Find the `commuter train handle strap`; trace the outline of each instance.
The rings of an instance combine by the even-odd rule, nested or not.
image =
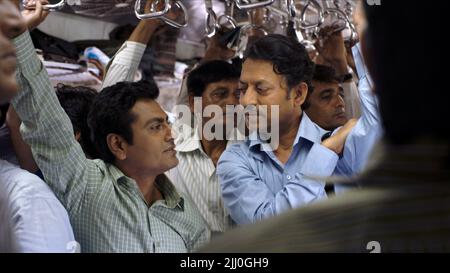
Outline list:
[[[140,12],[141,4],[141,0],[136,0],[135,5],[135,14],[138,19],[143,20],[160,18],[168,13],[171,7],[170,4],[170,0],[163,0],[164,2],[164,7],[161,11],[157,11],[154,4],[159,4],[159,0],[154,1],[152,4],[152,8],[151,12],[147,13],[142,13]],[[152,1],[154,0],[149,0]]]
[[[141,4],[141,0],[136,0],[135,5],[135,14],[138,19],[142,20],[157,19],[161,20],[167,24],[176,28],[185,28],[188,24],[188,19],[189,19],[187,10],[185,6],[179,1],[174,1],[173,6],[169,0],[164,0],[164,8],[161,10],[157,10],[157,5],[163,0],[148,0],[153,1],[151,6],[150,13],[140,13]],[[173,7],[175,7],[181,10],[183,14],[183,22],[178,22],[169,18],[165,17]]]
[[[217,21],[218,19],[216,14],[213,9],[213,7],[212,0],[205,0],[206,15],[205,26],[205,30],[206,36],[210,38],[214,36],[216,33]]]
[[[232,29],[235,29],[237,27],[237,23],[235,19],[229,15],[225,14],[223,14],[217,18],[217,26],[222,26],[222,21],[226,22],[224,23],[229,23],[231,25]]]
[[[357,32],[355,27],[348,16],[345,12],[337,8],[326,8],[324,12],[324,17],[325,17],[331,14],[336,14],[338,19],[346,21],[345,22],[345,24],[339,28],[335,29],[334,32],[339,32],[343,30],[348,28],[350,31],[350,38],[348,38],[352,41],[357,39]]]
[[[53,4],[49,4],[43,5],[43,9],[47,11],[56,11],[62,9],[66,4],[66,0],[61,0],[60,2]],[[23,7],[26,9],[34,10],[35,9],[34,5],[33,7],[28,7],[26,4],[27,1],[25,0],[21,3],[23,3]]]
[[[163,16],[163,17],[159,18],[167,24],[173,27],[178,28],[184,28],[188,26],[188,20],[189,20],[187,8],[179,1],[175,1],[173,6],[171,6],[171,9],[174,5],[175,6],[181,10],[183,14],[183,20],[181,23]]]
[[[265,7],[271,5],[276,1],[274,0],[270,0],[260,1],[252,3],[248,1],[245,1],[248,3],[244,3],[243,0],[235,0],[236,6],[240,9],[253,9]]]
[[[324,17],[323,10],[320,4],[315,0],[308,0],[301,12],[300,17],[300,23],[299,27],[304,30],[308,29],[312,29],[320,27],[323,23],[325,19]],[[306,13],[307,9],[312,5],[317,9],[318,13],[318,19],[316,23],[306,24]]]

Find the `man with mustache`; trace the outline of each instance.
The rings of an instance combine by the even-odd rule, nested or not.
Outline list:
[[[328,177],[336,174],[351,175],[361,170],[370,146],[366,144],[374,139],[380,130],[370,130],[365,118],[358,121],[352,119],[347,121],[342,111],[329,125],[324,123],[320,126],[312,119],[302,107],[306,100],[314,73],[314,67],[304,47],[292,39],[279,35],[268,35],[254,43],[247,53],[243,66],[240,81],[240,102],[243,106],[258,108],[262,106],[268,107],[267,115],[260,111],[258,122],[252,121],[253,115],[247,117],[247,125],[255,130],[244,143],[232,145],[223,154],[219,161],[217,172],[221,182],[224,201],[234,221],[240,224],[251,223],[280,214],[293,208],[299,207],[327,197],[324,180]],[[274,147],[262,138],[262,132],[271,134],[271,141],[275,138],[272,126],[274,117],[279,123],[279,145]],[[272,110],[279,106],[279,116],[272,117]],[[345,125],[331,134],[330,131],[345,123]],[[331,109],[331,115],[335,115],[335,110]],[[261,117],[267,121],[261,124]],[[369,121],[372,113],[368,113]]]
[[[154,82],[120,83],[104,88],[95,99],[88,117],[88,123],[91,130],[91,138],[98,149],[100,160],[88,160],[75,139],[71,122],[59,104],[56,95],[46,72],[34,51],[29,33],[25,31],[13,40],[18,53],[18,68],[21,91],[11,102],[22,122],[21,132],[24,139],[31,147],[35,158],[47,182],[68,211],[73,225],[76,239],[81,245],[81,252],[184,252],[191,251],[207,241],[209,234],[201,215],[189,199],[179,194],[164,173],[178,164],[170,125],[166,114],[155,100],[160,92]]]
[[[231,228],[233,224],[229,215],[223,204],[219,181],[216,172],[217,163],[224,150],[231,144],[236,123],[234,113],[226,113],[227,106],[235,106],[239,103],[237,89],[240,72],[236,66],[220,60],[205,62],[189,73],[187,79],[188,99],[191,113],[196,117],[194,129],[182,121],[176,123],[183,128],[176,139],[177,149],[177,155],[180,160],[180,164],[168,172],[177,187],[182,191],[189,194],[201,213],[213,235],[223,232]],[[207,108],[215,107],[217,111],[213,116],[205,115]],[[190,112],[185,114],[190,117]]]
[[[316,64],[314,70],[311,88],[308,91],[308,95],[302,107],[307,115],[318,125],[325,130],[332,131],[346,123],[348,119],[345,114],[344,91],[337,78],[335,71],[332,67]]]
[[[382,5],[368,5],[369,1],[359,1],[364,5],[368,20],[366,38],[361,39],[361,48],[373,81],[380,107],[380,114],[384,130],[383,140],[375,149],[371,159],[378,159],[371,169],[356,179],[362,188],[309,207],[297,209],[272,219],[231,232],[210,246],[206,251],[219,252],[289,252],[296,253],[309,252],[348,253],[352,252],[375,253],[397,253],[414,252],[433,253],[448,252],[450,248],[450,163],[449,156],[450,145],[448,135],[450,124],[439,118],[449,116],[448,100],[424,100],[424,89],[440,90],[437,81],[430,81],[436,75],[430,71],[421,72],[415,81],[410,78],[417,75],[417,67],[427,67],[426,41],[417,41],[417,34],[427,29],[417,18],[423,13],[423,6],[409,5],[409,1],[384,1]]]

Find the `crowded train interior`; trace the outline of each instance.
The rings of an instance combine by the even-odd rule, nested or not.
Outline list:
[[[270,256],[229,260],[235,268],[268,266],[272,253],[365,253],[446,252],[450,250],[450,193],[448,123],[439,119],[449,115],[445,100],[424,92],[432,88],[423,62],[425,38],[416,39],[425,31],[420,8],[409,1],[361,0],[0,0],[0,253],[197,253],[196,260],[171,257],[178,268],[209,266],[201,258],[226,253],[266,253]]]

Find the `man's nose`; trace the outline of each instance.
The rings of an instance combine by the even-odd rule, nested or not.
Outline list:
[[[345,102],[343,97],[339,95],[337,95],[335,99],[335,104],[336,108],[344,108],[345,106]]]
[[[168,122],[165,126],[165,140],[168,142],[173,142],[177,134],[176,130],[173,129],[173,126],[169,123]]]
[[[252,88],[248,88],[246,92],[245,93],[241,93],[239,101],[241,105],[245,106],[250,105],[257,105],[257,94]]]

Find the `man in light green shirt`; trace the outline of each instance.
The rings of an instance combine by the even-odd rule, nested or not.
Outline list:
[[[175,188],[163,173],[178,164],[167,116],[155,100],[158,95],[157,86],[151,83],[121,83],[102,90],[94,104],[89,119],[93,139],[101,154],[101,160],[88,160],[74,138],[71,122],[59,104],[57,98],[47,74],[36,54],[28,31],[24,31],[12,41],[16,47],[18,62],[18,80],[21,90],[12,103],[22,121],[21,133],[25,141],[31,146],[34,157],[48,184],[68,211],[77,241],[81,244],[81,252],[186,252],[195,249],[209,239],[209,234],[201,215],[189,199],[178,194]],[[36,10],[42,9],[38,3]]]

